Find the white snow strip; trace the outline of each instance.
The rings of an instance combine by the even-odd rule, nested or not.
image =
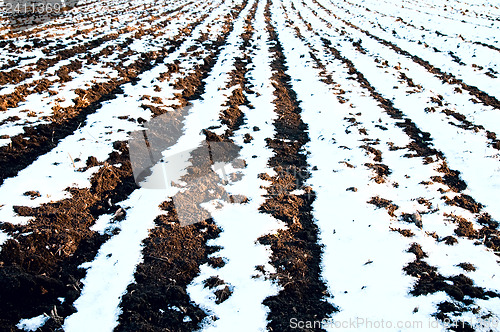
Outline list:
[[[479,286],[490,290],[500,272],[495,255],[483,247],[474,246],[473,241],[462,239],[453,247],[438,242],[424,233],[438,230],[441,236],[453,235],[454,225],[450,224],[442,225],[444,212],[457,213],[470,217],[467,211],[444,205],[439,199],[435,199],[439,185],[427,187],[418,183],[429,178],[436,171],[414,159],[403,158],[404,151],[390,151],[385,143],[392,141],[402,144],[408,139],[387,115],[357,87],[345,78],[345,70],[341,65],[327,67],[333,72],[340,73],[333,79],[338,79],[344,89],[349,88],[347,95],[354,108],[346,104],[340,104],[325,85],[319,81],[318,73],[307,53],[311,50],[295,37],[292,29],[285,27],[284,13],[276,3],[273,9],[273,15],[289,66],[288,74],[292,77],[292,85],[301,101],[302,118],[308,124],[311,141],[307,146],[309,165],[318,167],[309,181],[318,196],[313,204],[315,218],[320,229],[321,242],[324,246],[323,265],[323,276],[332,296],[332,304],[339,306],[341,312],[332,314],[333,321],[339,324],[355,320],[359,329],[370,329],[362,322],[391,322],[392,329],[386,323],[385,330],[402,330],[397,325],[407,324],[405,331],[421,330],[420,324],[429,330],[445,330],[442,322],[438,323],[430,315],[436,311],[435,305],[447,299],[447,295],[441,292],[426,296],[414,297],[408,295],[414,280],[401,270],[415,256],[405,252],[413,241],[422,244],[423,250],[429,254],[428,262],[439,270],[445,276],[463,273],[456,265],[473,257],[481,273],[468,275]],[[401,207],[399,212],[413,213],[418,207],[414,200],[419,197],[429,197],[440,210],[438,214],[425,215],[423,231],[412,227],[417,236],[410,239],[389,231],[389,227],[402,227],[401,222],[394,218],[390,218],[385,210],[376,210],[366,202],[376,195],[392,200]],[[376,148],[381,149],[385,164],[389,165],[393,172],[389,178],[389,183],[379,185],[369,180],[372,175],[363,164],[373,161],[358,147],[363,144],[360,140],[367,137],[356,133],[356,127],[347,134],[348,124],[344,117],[355,117],[362,127],[376,133],[381,142]],[[481,306],[498,317],[500,313],[494,302],[483,301]],[[380,122],[390,129],[386,131],[377,130],[375,124]],[[336,329],[333,323],[324,327],[330,330]],[[350,163],[354,168],[342,166],[343,161]],[[345,191],[351,187],[356,187],[356,192]],[[298,19],[292,18],[293,22],[299,26]],[[393,187],[392,183],[398,183],[398,188]],[[286,8],[291,8],[291,4],[285,4]],[[301,32],[307,34],[305,27]]]
[[[390,25],[386,25],[386,29],[384,30],[378,26],[374,26],[368,22],[367,23],[353,7],[349,8],[349,14],[346,14],[338,4],[332,10],[338,16],[366,30],[379,37],[395,44],[404,50],[425,60],[429,61],[430,64],[444,71],[452,74],[466,83],[476,87],[485,92],[497,98],[500,98],[500,89],[497,79],[484,75],[484,72],[476,71],[472,64],[478,65],[482,64],[497,71],[500,62],[498,52],[482,47],[478,49],[477,45],[464,43],[459,37],[448,37],[445,42],[436,33],[423,35],[421,31],[413,29],[410,30],[412,41],[399,37],[398,33],[405,34],[406,32],[397,28],[397,22],[391,19]],[[462,66],[455,62],[448,54],[448,50],[454,51],[462,60],[468,62],[470,66]],[[433,47],[425,47],[421,42],[420,46],[417,42],[422,40],[426,43]],[[376,19],[377,23],[383,22],[382,18],[377,16]],[[449,43],[447,39],[455,39],[454,45]],[[442,51],[443,52],[435,52],[433,46]],[[462,45],[465,47],[460,46],[457,50],[457,45]],[[490,29],[489,33],[491,36],[492,32]],[[395,35],[393,31],[397,32]]]
[[[121,230],[119,234],[114,236],[101,247],[94,261],[81,265],[88,270],[86,276],[82,282],[84,286],[81,294],[74,304],[78,312],[66,318],[63,327],[65,331],[112,331],[117,324],[120,311],[118,307],[128,285],[133,282],[135,269],[142,260],[142,242],[148,235],[150,230],[154,225],[154,220],[161,212],[158,206],[167,198],[166,193],[160,190],[142,189],[133,192],[128,199],[119,204],[127,210],[127,217],[117,225],[113,225]]]
[[[169,192],[141,188],[137,190],[125,201],[120,203],[127,211],[126,219],[119,224],[121,232],[112,238],[101,247],[95,260],[83,265],[88,269],[86,277],[83,281],[84,287],[80,298],[75,301],[77,312],[66,319],[64,325],[65,331],[86,331],[90,330],[111,331],[117,325],[120,312],[119,306],[120,300],[129,284],[133,282],[135,269],[142,259],[142,242],[149,234],[149,229],[153,227],[155,217],[161,213],[158,206],[170,196],[174,196],[176,188],[171,187]],[[235,27],[228,38],[227,44],[220,53],[227,55],[219,58],[207,81],[206,91],[200,100],[194,101],[191,109],[184,122],[185,130],[184,135],[191,136],[181,148],[185,150],[196,147],[202,142],[203,138],[192,137],[192,132],[198,134],[210,121],[215,122],[219,114],[219,108],[225,97],[218,87],[226,85],[225,76],[220,74],[228,71],[231,61],[224,61],[229,54],[233,54],[242,31],[242,22],[252,4],[248,4],[235,23]],[[232,2],[228,2],[211,13],[203,24],[210,22],[215,19],[220,12],[226,10]],[[106,221],[111,221],[109,217],[102,216],[104,222],[98,222],[98,228],[116,227],[110,222],[108,226],[101,225]],[[168,148],[172,150],[178,149],[178,144]],[[101,281],[107,279],[107,284]],[[197,38],[195,33],[192,39]]]
[[[253,67],[248,73],[249,81],[256,93],[247,96],[255,109],[245,110],[246,122],[235,134],[235,142],[243,147],[239,155],[246,161],[247,166],[242,172],[244,178],[224,188],[233,195],[246,195],[250,202],[241,205],[225,204],[222,208],[216,209],[212,206],[212,217],[223,232],[209,244],[223,247],[214,255],[223,257],[226,263],[222,268],[214,268],[205,263],[200,269],[200,273],[187,288],[190,297],[211,315],[204,320],[202,327],[202,331],[230,331],[236,326],[245,331],[266,331],[268,309],[261,303],[269,296],[277,294],[279,287],[256,271],[256,266],[263,266],[266,271],[274,271],[269,262],[271,253],[267,247],[257,243],[257,238],[272,233],[284,225],[269,215],[260,213],[258,209],[265,199],[266,190],[260,187],[266,185],[265,181],[258,179],[259,174],[266,171],[271,172],[267,165],[267,161],[272,155],[272,151],[266,147],[265,138],[274,136],[274,128],[272,122],[275,116],[271,80],[270,58],[267,33],[263,14],[265,2],[260,2],[256,13],[254,43],[258,48],[253,58]],[[217,304],[213,289],[205,288],[203,281],[215,275],[226,283],[218,288],[229,286],[232,292],[231,296],[224,302]],[[250,132],[254,139],[250,144],[243,144],[244,134]],[[258,127],[260,131],[251,131],[254,126]],[[217,317],[216,322],[210,317]]]
[[[352,36],[356,39],[362,39],[362,45],[372,53],[388,61],[392,66],[384,69],[378,68],[372,54],[363,54],[355,49],[351,43],[338,36],[326,37],[331,34],[327,32],[325,38],[332,40],[333,45],[340,44],[338,48],[342,55],[351,60],[355,66],[375,88],[381,94],[386,98],[393,101],[395,107],[403,111],[405,115],[414,121],[418,128],[431,134],[435,148],[443,152],[450,167],[461,172],[461,177],[467,184],[472,196],[479,202],[486,206],[485,210],[496,220],[500,220],[500,206],[496,203],[500,187],[500,155],[497,150],[489,146],[485,133],[462,129],[449,124],[449,120],[442,112],[428,113],[424,111],[426,107],[435,106],[429,103],[430,99],[438,94],[442,95],[445,101],[455,107],[458,111],[467,116],[474,112],[483,113],[482,116],[489,115],[488,120],[484,125],[491,128],[495,132],[500,132],[497,110],[483,106],[476,107],[467,99],[471,96],[465,93],[459,94],[453,91],[453,87],[440,81],[426,70],[409,59],[400,55],[371,39],[359,32],[352,30]],[[398,73],[393,67],[400,63],[402,68],[407,68],[407,75],[413,79],[416,84],[422,84],[423,92],[410,94],[402,89],[392,88],[400,85]],[[326,25],[309,11],[303,10],[302,15],[315,26],[326,31]]]
[[[36,331],[43,326],[50,317],[42,314],[42,315],[37,316],[30,319],[21,319],[19,323],[15,326],[21,330],[28,331]]]

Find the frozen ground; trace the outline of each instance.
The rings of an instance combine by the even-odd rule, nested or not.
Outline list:
[[[333,0],[87,1],[38,25],[23,28],[5,14],[0,19],[0,255],[0,329],[34,331],[204,331],[371,330],[378,328],[394,331],[494,331],[500,329],[500,205],[500,87],[500,7],[494,1]],[[183,160],[175,178],[169,176],[176,157]],[[223,142],[237,151],[214,149]]]

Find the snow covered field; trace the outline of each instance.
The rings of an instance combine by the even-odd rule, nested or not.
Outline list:
[[[0,331],[328,331],[341,330],[436,331],[500,331],[500,33],[500,7],[495,1],[402,0],[211,0],[202,2],[187,0],[85,1],[35,26],[21,26],[3,11],[0,20]],[[180,159],[182,165],[174,178],[168,173]]]

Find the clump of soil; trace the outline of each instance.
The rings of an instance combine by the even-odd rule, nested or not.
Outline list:
[[[460,207],[469,211],[473,213],[479,213],[483,207],[484,206],[480,203],[476,202],[471,196],[464,194],[460,194],[462,195],[456,196],[452,199],[446,198],[446,204]]]
[[[413,237],[415,235],[412,231],[408,229],[394,228],[390,227],[391,231],[395,231],[401,234],[402,236],[407,237]]]
[[[458,226],[454,231],[457,235],[462,237],[466,237],[470,239],[475,239],[478,237],[478,233],[474,228],[472,222],[471,222],[464,218],[463,217],[451,214],[445,214],[445,216],[450,218],[453,222],[458,224]]]
[[[208,264],[214,268],[220,268],[224,266],[226,264],[223,258],[221,257],[210,257],[208,260]]]
[[[455,237],[451,236],[447,236],[445,237],[439,241],[442,242],[443,242],[448,245],[454,245],[459,242],[458,241]]]
[[[244,136],[244,143],[248,144],[249,143],[253,140],[253,137],[248,133],[247,132]]]
[[[408,248],[408,252],[415,254],[415,255],[418,261],[419,260],[423,258],[428,257],[428,255],[422,250],[421,246],[417,243],[412,243],[409,249]]]
[[[372,177],[372,178],[377,184],[385,183],[387,176],[392,173],[391,172],[388,166],[383,164],[375,163],[377,164],[369,163],[365,163],[365,166],[371,169],[375,172],[376,176]]]
[[[409,275],[417,279],[415,284],[410,293],[415,296],[431,294],[441,291],[446,292],[451,298],[453,302],[444,302],[439,305],[437,313],[435,314],[437,318],[442,320],[449,318],[446,314],[450,312],[457,312],[466,310],[470,310],[469,306],[474,304],[474,299],[487,299],[493,297],[500,297],[500,294],[475,286],[471,279],[462,274],[454,276],[446,277],[442,276],[437,270],[437,268],[429,265],[423,260],[427,255],[418,244],[413,243],[408,251],[414,253],[416,257],[415,261],[409,263],[403,270]],[[467,268],[469,265],[462,265]]]
[[[73,79],[72,78],[69,74],[72,72],[80,70],[82,67],[82,62],[78,60],[73,60],[69,65],[61,66],[61,68],[56,71],[56,74],[59,78],[61,83],[65,83],[70,81]]]
[[[28,191],[23,194],[24,196],[28,196],[32,198],[33,199],[38,198],[36,197],[41,197],[41,195],[39,191]]]
[[[0,72],[0,85],[4,86],[5,85],[11,84],[15,84],[19,83],[24,80],[32,77],[33,75],[34,74],[28,72],[24,72],[18,69],[13,69],[13,70],[6,72],[4,71]]]
[[[216,276],[213,276],[207,279],[203,282],[204,286],[205,287],[209,287],[207,288],[212,289],[218,286],[226,284],[225,283],[225,282]]]
[[[447,185],[453,191],[458,193],[466,189],[467,187],[466,183],[460,179],[460,172],[455,170],[450,169],[444,160],[441,165],[437,170],[445,175],[441,176],[434,176],[431,178],[433,181]]]
[[[220,304],[225,301],[231,296],[232,292],[229,287],[230,286],[227,286],[222,289],[220,289],[214,292],[216,299],[215,303],[218,304]]]
[[[472,264],[470,263],[464,262],[457,265],[457,266],[461,267],[464,270],[468,272],[471,272],[476,271],[476,267]]]
[[[369,153],[373,155],[374,156],[373,159],[375,162],[382,162],[382,152],[372,146],[368,145],[364,145],[360,147],[363,148]]]
[[[400,207],[395,204],[392,203],[392,201],[376,196],[377,197],[372,197],[372,199],[366,203],[372,204],[378,207],[379,208],[385,208],[390,216],[395,217],[394,211],[395,211]]]
[[[488,227],[492,229],[494,229],[498,228],[500,222],[492,220],[492,218],[490,214],[486,213],[483,213],[478,217],[477,222],[480,224]]]

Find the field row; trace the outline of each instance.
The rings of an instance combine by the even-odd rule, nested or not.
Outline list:
[[[0,42],[5,50],[0,59],[0,244],[0,325],[3,329],[87,331],[230,330],[239,325],[248,330],[290,331],[292,322],[348,321],[360,317],[373,321],[436,322],[437,330],[447,330],[449,320],[480,332],[500,318],[499,259],[500,243],[498,194],[500,189],[500,145],[498,71],[499,40],[495,32],[500,10],[494,3],[409,1],[259,0],[190,2],[144,1],[83,2],[60,17],[28,29],[11,30],[12,20],[3,18]],[[320,329],[333,330],[335,325],[321,324]]]

